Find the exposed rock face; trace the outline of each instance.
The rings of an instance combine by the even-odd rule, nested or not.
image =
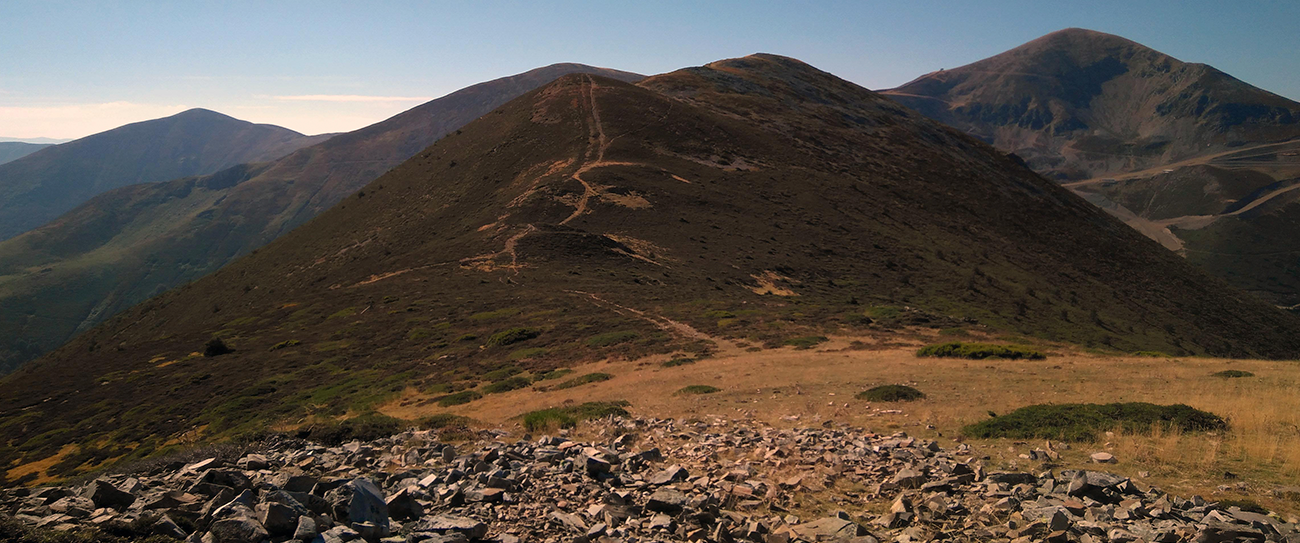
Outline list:
[[[747,422],[680,423],[666,420],[617,419],[597,423],[592,431],[612,438],[588,444],[555,437],[509,443],[491,439],[461,446],[460,453],[418,431],[376,441],[329,448],[292,441],[269,447],[256,465],[280,468],[240,471],[214,461],[198,468],[164,469],[135,477],[105,477],[78,488],[9,489],[0,495],[0,513],[39,527],[61,530],[129,524],[146,517],[151,533],[198,542],[259,543],[263,541],[467,543],[471,541],[525,542],[752,541],[757,543],[824,542],[878,543],[883,541],[1158,542],[1300,541],[1298,527],[1278,518],[1220,506],[1197,497],[1182,499],[1105,472],[987,473],[967,445],[946,451],[933,442],[898,434],[885,436],[849,428],[777,429]],[[801,519],[791,512],[812,496],[837,502],[845,509],[823,518]],[[865,513],[867,501],[892,504],[884,514]]]

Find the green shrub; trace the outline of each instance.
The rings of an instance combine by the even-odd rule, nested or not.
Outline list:
[[[476,340],[479,337],[475,334],[471,333],[467,333],[457,338],[456,342],[467,342]]]
[[[917,351],[917,357],[943,357],[977,359],[999,358],[1008,359],[1043,359],[1047,356],[1039,351],[1016,345],[951,342],[942,344],[926,346]]]
[[[539,410],[527,413],[520,416],[523,425],[527,431],[532,432],[545,431],[558,428],[572,428],[578,421],[613,416],[627,416],[628,412],[625,408],[631,405],[625,401],[614,401],[612,402],[588,402],[578,405]]]
[[[487,344],[490,346],[506,346],[535,338],[539,336],[541,332],[536,329],[519,327],[515,327],[495,334],[489,337]]]
[[[805,336],[801,337],[790,338],[783,341],[783,345],[793,346],[798,350],[805,350],[810,349],[819,344],[828,341],[828,338],[823,336]]]
[[[855,399],[879,402],[889,402],[912,401],[923,399],[927,396],[920,391],[912,387],[904,385],[882,385],[860,392],[855,395]]]
[[[483,379],[492,382],[497,382],[509,378],[522,372],[522,369],[516,366],[511,365],[487,372],[483,374]]]
[[[269,350],[273,351],[295,346],[299,345],[301,341],[294,339],[284,341],[280,342],[272,346]]]
[[[419,419],[416,424],[420,428],[426,430],[435,430],[452,427],[466,426],[474,421],[468,417],[446,413],[442,413]]]
[[[615,345],[636,339],[640,335],[636,332],[632,331],[615,331],[596,335],[591,337],[586,340],[586,344],[591,347],[603,347]]]
[[[482,394],[473,390],[466,390],[443,396],[437,399],[439,405],[443,407],[465,404],[482,398]]]
[[[683,357],[671,359],[662,363],[662,367],[668,368],[692,364],[694,364],[697,360],[693,358]]]
[[[548,351],[544,348],[535,347],[533,348],[524,348],[513,351],[506,357],[511,360],[521,360],[540,357],[545,355]]]
[[[735,318],[736,314],[730,311],[724,310],[712,310],[704,313],[704,317],[711,319],[726,319]]]
[[[544,409],[527,413],[522,416],[522,424],[527,431],[532,432],[547,431],[558,428],[573,428],[576,424],[576,420],[558,409]]]
[[[1255,375],[1250,372],[1241,370],[1224,370],[1212,374],[1212,376],[1222,378],[1239,378],[1252,377]]]
[[[970,335],[966,329],[958,327],[954,327],[950,328],[945,328],[940,330],[939,333],[940,336],[954,337],[966,337]]]
[[[327,319],[342,318],[352,316],[357,314],[357,307],[347,307],[332,314],[327,317]]]
[[[213,338],[204,345],[203,356],[208,357],[213,357],[228,354],[234,352],[221,338]]]
[[[406,339],[411,341],[423,339],[432,335],[432,333],[429,329],[418,327],[411,329],[406,336]]]
[[[979,438],[1056,439],[1065,441],[1092,442],[1101,431],[1118,430],[1133,433],[1147,433],[1157,426],[1187,432],[1223,430],[1227,427],[1226,421],[1216,415],[1179,404],[1168,406],[1136,402],[1104,404],[1048,404],[1027,406],[1007,414],[964,427],[962,431],[967,436]]]
[[[409,425],[408,421],[374,412],[370,412],[349,419],[315,424],[299,429],[296,433],[297,437],[309,440],[329,446],[333,446],[352,441],[368,441],[388,437],[405,431]]]
[[[565,376],[573,373],[573,369],[561,368],[540,375],[537,379],[537,381],[558,379]]]
[[[482,388],[482,392],[486,394],[502,393],[505,392],[529,387],[532,383],[531,379],[520,376],[515,376],[487,385]]]
[[[682,388],[675,392],[675,395],[698,395],[715,393],[722,389],[708,385],[691,385]]]
[[[606,381],[612,378],[611,374],[597,372],[597,373],[586,374],[560,383],[554,386],[554,389],[567,389],[591,383]]]

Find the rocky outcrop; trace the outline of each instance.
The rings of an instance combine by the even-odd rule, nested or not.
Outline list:
[[[0,497],[0,513],[40,527],[63,530],[119,525],[150,526],[151,533],[199,543],[322,542],[581,542],[694,541],[780,543],[792,542],[977,541],[1113,543],[1154,542],[1300,541],[1298,527],[1277,517],[1221,506],[1197,497],[1182,499],[1114,474],[1095,471],[988,472],[967,445],[945,450],[936,443],[899,434],[883,436],[856,429],[827,427],[783,430],[755,423],[728,421],[682,423],[668,420],[616,419],[597,422],[584,429],[589,441],[567,436],[511,441],[488,439],[454,448],[421,431],[375,441],[332,447],[285,442],[226,465],[218,459],[141,474],[98,478],[85,486],[6,490]],[[840,510],[800,518],[828,503]]]

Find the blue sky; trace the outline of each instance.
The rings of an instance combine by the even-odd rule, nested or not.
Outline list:
[[[353,130],[470,84],[557,62],[577,62],[652,74],[761,51],[793,56],[869,88],[890,88],[937,68],[951,68],[990,56],[1060,28],[1081,27],[1122,35],[1186,61],[1208,63],[1256,86],[1300,100],[1300,2],[1285,0],[1223,1],[1040,1],[678,2],[427,2],[374,0],[366,2],[296,1],[120,1],[2,0],[0,12],[0,136],[75,138],[135,121],[168,115],[192,107],[205,107],[251,121],[277,124],[307,133]]]

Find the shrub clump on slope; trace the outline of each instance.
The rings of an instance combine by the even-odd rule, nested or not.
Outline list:
[[[628,412],[625,408],[631,405],[626,401],[613,401],[609,402],[588,402],[574,406],[538,410],[521,415],[522,423],[525,429],[530,432],[542,431],[558,428],[572,428],[578,421],[611,416],[627,416]]]
[[[1043,404],[1024,407],[1007,414],[964,427],[962,433],[970,437],[983,438],[1050,439],[1078,442],[1092,442],[1101,431],[1117,430],[1132,433],[1148,433],[1157,426],[1172,430],[1190,432],[1224,430],[1228,424],[1219,416],[1181,404],[1168,405],[1134,402],[1103,404]]]
[[[882,385],[858,393],[855,398],[861,400],[881,402],[915,401],[926,397],[924,393],[912,387],[904,385]]]
[[[953,342],[926,346],[917,351],[917,357],[940,357],[978,359],[998,358],[1007,359],[1030,359],[1035,360],[1047,358],[1045,354],[1039,351],[1016,345]]]

